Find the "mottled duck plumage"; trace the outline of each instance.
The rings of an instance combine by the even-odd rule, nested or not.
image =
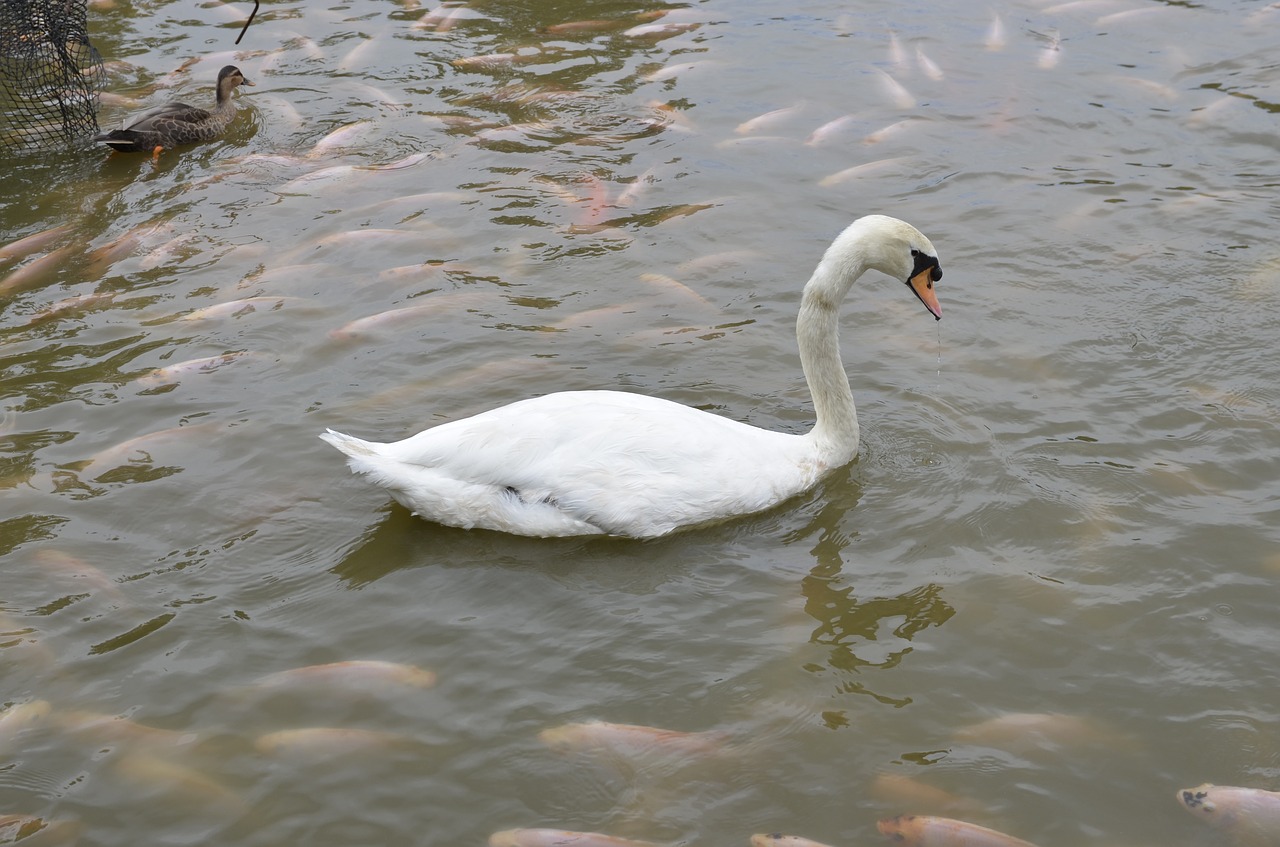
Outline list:
[[[162,149],[214,140],[223,132],[237,111],[232,93],[238,85],[253,85],[237,67],[228,65],[222,68],[218,75],[216,87],[216,105],[209,110],[174,101],[144,113],[128,126],[96,136],[93,140],[122,152],[158,152]]]

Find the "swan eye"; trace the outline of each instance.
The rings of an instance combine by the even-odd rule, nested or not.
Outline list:
[[[922,273],[928,271],[932,281],[939,281],[943,275],[937,257],[927,254],[916,248],[912,248],[911,253],[913,260],[913,268],[907,280],[916,278]]]

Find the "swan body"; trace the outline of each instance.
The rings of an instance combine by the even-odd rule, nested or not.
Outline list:
[[[837,326],[839,304],[855,280],[872,268],[907,283],[936,318],[942,317],[932,285],[942,274],[934,246],[913,226],[888,216],[870,215],[852,222],[827,250],[804,291],[796,330],[803,368],[815,402],[816,424],[810,432],[800,435],[770,431],[659,398],[618,391],[569,391],[523,400],[464,419],[439,425],[395,443],[369,442],[330,430],[319,436],[348,456],[350,470],[387,489],[393,498],[421,517],[451,526],[484,528],[530,536],[612,535],[645,538],[662,536],[680,528],[762,511],[811,488],[827,473],[852,461],[858,448],[859,430],[851,389],[840,357]]]

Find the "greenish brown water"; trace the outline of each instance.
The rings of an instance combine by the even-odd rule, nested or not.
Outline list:
[[[0,243],[66,224],[45,249],[0,265],[3,406],[0,535],[0,811],[79,821],[82,844],[482,844],[497,829],[551,827],[689,845],[745,845],[752,832],[792,832],[834,845],[880,843],[876,819],[905,812],[952,814],[1047,846],[1222,843],[1175,804],[1174,790],[1206,782],[1280,789],[1277,318],[1275,8],[1225,0],[1199,4],[1111,3],[548,3],[264,5],[238,50],[232,46],[249,4],[122,3],[94,12],[92,33],[121,95],[206,102],[218,67],[233,61],[254,81],[225,140],[148,159],[85,148],[4,154]],[[900,285],[868,275],[845,306],[844,348],[864,431],[859,460],[804,497],[764,514],[647,543],[610,539],[543,541],[443,528],[417,520],[347,472],[340,456],[314,436],[328,426],[382,441],[526,396],[565,389],[614,388],[652,393],[770,428],[803,432],[812,418],[792,335],[799,289],[830,239],[855,216],[888,212],[918,225],[941,251],[943,321],[936,325]],[[726,734],[721,753],[614,758],[550,751],[538,733],[588,719]],[[435,685],[254,687],[267,673],[364,658],[419,666],[437,674]],[[279,749],[262,737],[311,726],[394,734],[355,748]],[[963,797],[955,809],[890,793],[883,775],[907,776]],[[1043,734],[965,728],[1020,713],[1064,715]],[[670,31],[625,34],[661,8]],[[553,25],[594,19],[618,24],[549,32]],[[352,322],[414,305],[402,321]],[[103,106],[104,127],[129,110]]]

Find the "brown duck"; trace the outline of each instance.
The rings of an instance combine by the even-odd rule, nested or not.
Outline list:
[[[253,85],[237,67],[228,65],[222,68],[218,75],[216,89],[216,104],[210,111],[175,101],[146,112],[126,127],[95,136],[94,141],[108,145],[114,150],[125,152],[152,152],[156,155],[165,148],[213,140],[221,134],[237,112],[231,92],[239,85]]]

